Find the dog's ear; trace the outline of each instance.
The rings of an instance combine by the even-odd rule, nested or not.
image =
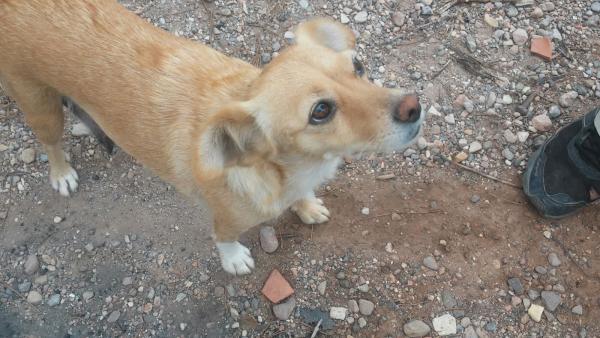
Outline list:
[[[296,43],[300,45],[305,44],[316,44],[321,45],[339,52],[354,49],[356,39],[353,31],[346,26],[336,21],[325,18],[317,18],[303,23],[298,26],[295,33],[296,37]]]
[[[201,151],[202,165],[208,169],[222,169],[235,166],[249,166],[257,160],[262,159],[275,153],[275,148],[273,143],[265,132],[264,127],[259,124],[256,117],[252,115],[244,105],[239,103],[235,103],[224,108],[211,117],[208,123],[208,127],[201,136]]]

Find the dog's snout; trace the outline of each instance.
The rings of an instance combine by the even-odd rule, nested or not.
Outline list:
[[[415,95],[407,95],[402,98],[396,105],[392,113],[393,118],[396,122],[405,123],[412,123],[418,121],[421,115],[421,108],[418,97]]]

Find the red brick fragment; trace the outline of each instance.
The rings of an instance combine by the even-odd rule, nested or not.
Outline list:
[[[552,60],[553,52],[553,47],[551,39],[548,37],[533,37],[531,41],[531,47],[530,49],[532,54],[536,55],[548,61]]]
[[[273,303],[278,303],[284,299],[288,297],[294,293],[294,291],[288,282],[277,269],[272,271],[264,285],[262,291],[263,295]]]

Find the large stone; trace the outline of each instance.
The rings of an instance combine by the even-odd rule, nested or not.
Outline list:
[[[290,297],[289,299],[284,302],[277,304],[273,306],[273,312],[276,318],[280,320],[287,320],[291,315],[294,309],[296,304],[295,297]]]
[[[549,131],[552,127],[552,122],[549,117],[545,114],[535,116],[532,120],[532,124],[535,129],[542,132]]]
[[[561,297],[559,293],[552,291],[542,291],[541,296],[544,303],[546,309],[551,312],[555,311],[558,306],[560,305],[561,301]]]
[[[412,320],[403,325],[403,330],[406,336],[411,337],[422,337],[428,334],[431,330],[429,326],[424,322],[420,320]]]
[[[375,304],[372,302],[368,300],[362,299],[360,299],[358,303],[359,305],[359,310],[362,315],[369,316],[372,314],[375,308]]]

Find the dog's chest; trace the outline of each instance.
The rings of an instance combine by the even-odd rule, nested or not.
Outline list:
[[[296,167],[287,178],[284,190],[284,200],[287,208],[291,204],[300,199],[309,196],[315,188],[327,180],[333,178],[340,162],[340,158],[333,158],[318,162],[301,164]]]

